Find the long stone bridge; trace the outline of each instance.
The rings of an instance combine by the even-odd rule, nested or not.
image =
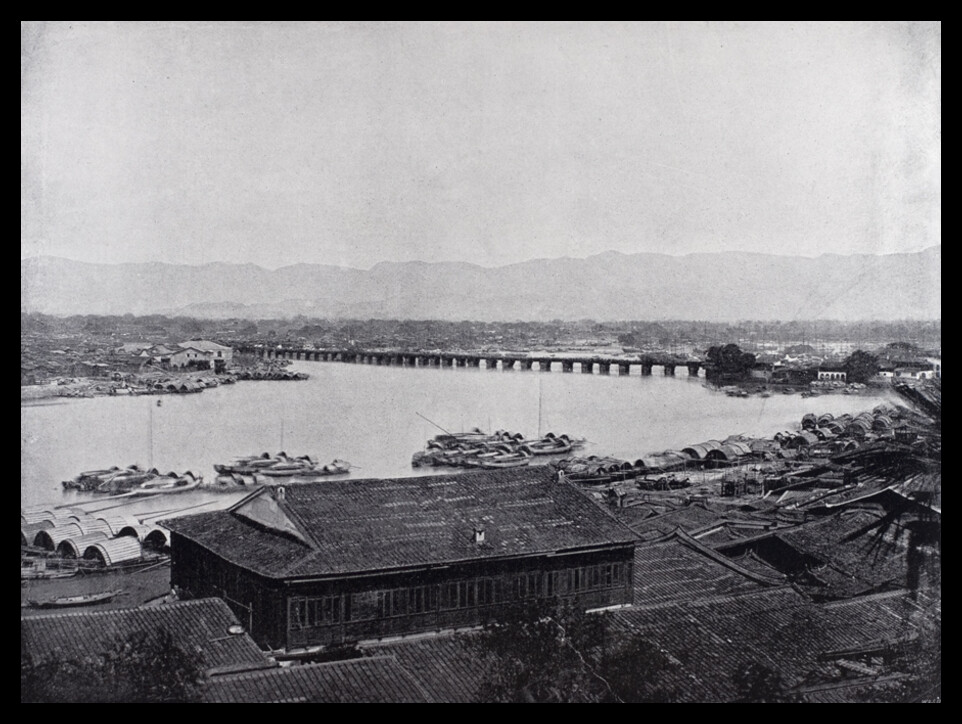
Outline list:
[[[435,367],[442,368],[469,367],[508,371],[514,370],[525,371],[538,370],[544,372],[559,370],[564,373],[574,373],[576,366],[581,373],[609,375],[614,370],[622,376],[631,374],[631,367],[639,367],[643,376],[651,375],[655,367],[660,367],[665,375],[674,375],[677,367],[687,368],[688,376],[697,376],[704,365],[701,361],[682,358],[667,354],[635,355],[631,356],[567,355],[563,357],[532,354],[508,353],[395,351],[377,351],[353,349],[310,349],[282,345],[271,347],[252,345],[238,345],[234,349],[240,353],[254,354],[268,360],[277,359],[338,362],[403,367]]]

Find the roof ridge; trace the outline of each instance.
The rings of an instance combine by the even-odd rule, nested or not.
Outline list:
[[[643,611],[694,606],[700,607],[715,604],[726,601],[737,601],[741,599],[760,598],[770,596],[774,594],[791,592],[796,594],[800,603],[809,603],[791,584],[787,584],[741,593],[726,593],[708,596],[703,596],[688,600],[672,600],[646,604],[635,604],[615,612],[614,615],[618,615],[623,612],[630,612],[634,610]]]
[[[675,532],[679,540],[688,547],[699,552],[723,566],[729,568],[754,581],[765,585],[774,586],[783,584],[788,580],[784,575],[778,577],[772,576],[767,576],[744,567],[693,538],[679,527]]]
[[[175,601],[159,606],[134,605],[125,607],[85,611],[55,611],[48,613],[39,613],[35,615],[21,617],[21,621],[39,619],[49,620],[55,618],[60,618],[90,616],[103,616],[136,611],[153,610],[165,610],[172,607],[185,608],[205,604],[216,605],[221,604],[229,611],[226,603],[218,597],[205,597],[203,598],[191,599],[180,601]]]

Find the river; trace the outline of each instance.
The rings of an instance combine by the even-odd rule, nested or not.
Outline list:
[[[191,471],[212,480],[214,463],[249,454],[283,450],[292,455],[310,454],[325,463],[338,457],[353,463],[353,478],[409,476],[426,472],[410,467],[411,455],[440,430],[418,414],[449,431],[505,429],[533,436],[550,431],[590,441],[580,454],[610,455],[633,460],[645,454],[739,433],[764,436],[797,427],[805,412],[858,413],[884,402],[899,402],[892,392],[802,398],[798,395],[738,398],[704,387],[704,378],[688,378],[683,368],[678,376],[612,376],[452,368],[408,368],[299,361],[290,368],[310,374],[306,381],[240,382],[189,395],[65,399],[21,405],[21,506],[82,504],[90,511],[119,506],[132,513],[215,510],[237,500],[239,495],[202,491],[156,497],[129,505],[127,500],[106,501],[87,494],[62,491],[61,482],[85,470],[139,464],[163,471]]]

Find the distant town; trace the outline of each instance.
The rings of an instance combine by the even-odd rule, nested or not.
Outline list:
[[[122,380],[137,373],[168,371],[222,373],[235,368],[235,350],[244,348],[262,360],[287,354],[329,351],[407,352],[413,354],[470,352],[493,359],[503,354],[557,356],[582,354],[607,359],[656,357],[673,360],[680,364],[696,359],[707,372],[714,366],[721,378],[794,386],[839,382],[864,384],[874,378],[928,379],[941,376],[941,322],[843,323],[826,321],[773,323],[621,322],[500,323],[378,320],[338,321],[304,319],[251,321],[127,315],[115,317],[90,315],[63,318],[38,314],[21,314],[21,387],[63,382],[73,378]],[[752,356],[748,359],[709,359],[708,352],[713,348],[720,351],[727,345]],[[237,354],[241,368],[257,361]],[[861,360],[851,355],[859,350],[867,354]]]

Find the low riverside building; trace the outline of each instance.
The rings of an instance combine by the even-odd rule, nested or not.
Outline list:
[[[840,367],[822,367],[818,369],[817,378],[820,381],[836,381],[847,382],[847,374],[846,370]]]
[[[233,348],[207,340],[191,340],[183,342],[178,345],[181,349],[198,351],[202,354],[202,359],[207,361],[211,369],[217,372],[221,372],[232,366]]]
[[[261,644],[276,649],[326,645],[477,625],[518,602],[556,599],[586,609],[632,603],[634,533],[567,482],[559,482],[549,467],[401,479],[334,481],[316,485],[269,486],[256,491],[227,510],[168,520],[172,536],[172,583],[183,595],[222,597]]]

